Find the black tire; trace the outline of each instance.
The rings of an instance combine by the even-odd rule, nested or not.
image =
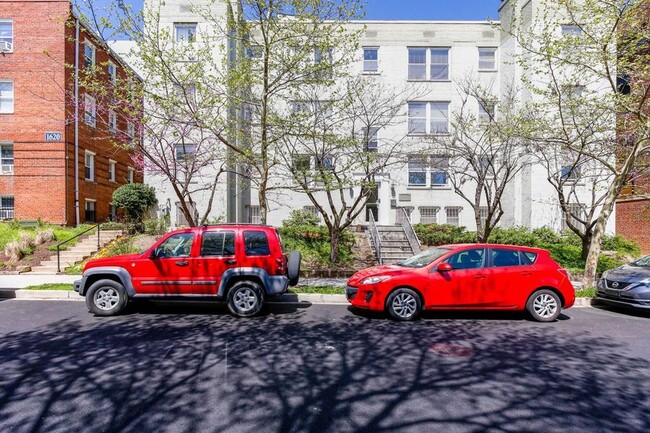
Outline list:
[[[232,314],[238,317],[250,317],[259,313],[262,308],[264,300],[264,293],[260,285],[254,281],[244,280],[236,283],[228,290],[227,301],[228,308]]]
[[[98,316],[109,316],[116,315],[123,311],[128,301],[128,296],[123,285],[115,281],[107,279],[99,280],[92,284],[86,293],[86,304],[90,312]]]
[[[526,305],[526,309],[533,320],[541,322],[551,322],[557,320],[561,312],[561,299],[554,291],[547,289],[541,289],[534,292],[529,298]]]
[[[392,318],[399,321],[411,321],[416,320],[420,316],[422,309],[422,303],[419,295],[413,290],[406,288],[401,288],[393,291],[388,297],[386,303],[386,309]]]
[[[300,252],[296,251],[291,251],[288,257],[287,274],[288,279],[289,278],[289,286],[295,286],[298,284],[300,271],[301,260],[301,256]]]

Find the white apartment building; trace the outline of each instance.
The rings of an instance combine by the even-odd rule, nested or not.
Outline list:
[[[475,80],[490,88],[498,95],[503,87],[522,82],[523,71],[513,61],[513,54],[519,49],[513,39],[501,30],[499,22],[473,21],[361,21],[350,24],[354,28],[363,29],[357,60],[352,65],[353,73],[371,76],[390,86],[416,85],[425,90],[404,106],[404,120],[401,124],[378,130],[369,145],[381,153],[382,141],[397,136],[406,136],[405,143],[416,152],[426,145],[428,134],[448,132],[450,113],[460,108],[461,100],[457,85],[460,81]],[[380,225],[395,224],[401,216],[402,208],[406,209],[412,223],[435,223],[465,226],[470,230],[476,230],[474,212],[467,202],[455,193],[444,170],[445,156],[441,154],[396,166],[376,178],[377,190],[366,211],[360,214],[357,224],[365,224],[370,211]],[[557,230],[563,229],[563,217],[554,190],[547,180],[547,170],[535,164],[533,155],[508,188],[503,204],[505,212],[500,226],[550,227]],[[225,177],[215,196],[212,212],[212,218],[240,222],[259,222],[259,209],[256,191],[245,182],[238,182],[236,188],[228,190]],[[296,209],[314,210],[308,196],[295,191],[275,190],[269,196],[268,224],[279,225]],[[160,8],[161,24],[176,33],[203,26],[201,19],[183,0],[169,0]],[[159,177],[145,173],[145,181],[156,188],[162,212],[170,212],[172,224],[182,225],[183,217],[177,214],[177,199],[169,185]],[[527,16],[530,20],[543,6],[544,0],[503,0],[499,13],[503,16],[513,7],[519,16]],[[126,56],[129,44],[121,43],[113,48]],[[523,103],[532,96],[523,89],[519,95]],[[474,108],[477,116],[484,114],[477,101]],[[607,230],[613,233],[615,218],[611,218]],[[588,196],[591,192],[585,187],[580,193]],[[198,209],[206,204],[197,202]],[[226,13],[224,8],[214,13]],[[357,192],[352,188],[349,193],[353,195]]]

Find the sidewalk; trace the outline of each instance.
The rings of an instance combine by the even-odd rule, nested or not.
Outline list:
[[[53,283],[71,284],[76,280],[81,278],[81,275],[53,275],[43,274],[39,275],[33,274],[21,274],[19,275],[0,275],[0,289],[21,289],[33,285],[39,285]]]

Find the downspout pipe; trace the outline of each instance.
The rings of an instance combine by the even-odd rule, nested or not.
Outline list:
[[[79,55],[80,47],[79,43],[80,37],[80,26],[79,19],[76,17],[75,24],[75,55],[74,78],[74,152],[74,196],[75,218],[75,224],[77,227],[80,223],[79,194]]]

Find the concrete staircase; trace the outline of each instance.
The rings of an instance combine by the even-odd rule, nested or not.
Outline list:
[[[410,245],[406,234],[403,228],[400,226],[393,225],[389,226],[379,226],[378,224],[377,228],[381,245],[382,263],[387,264],[395,263],[406,259],[414,255],[414,253]],[[370,240],[372,244],[372,238],[370,235]]]
[[[97,244],[97,232],[95,231],[82,238],[73,246],[60,252],[60,267],[62,272],[67,268],[89,257],[98,251]],[[55,251],[49,260],[41,262],[39,265],[32,268],[31,274],[48,274],[52,275],[57,273],[57,256]],[[101,247],[106,245],[122,235],[122,232],[118,230],[113,231],[105,230],[101,230],[99,242]]]

